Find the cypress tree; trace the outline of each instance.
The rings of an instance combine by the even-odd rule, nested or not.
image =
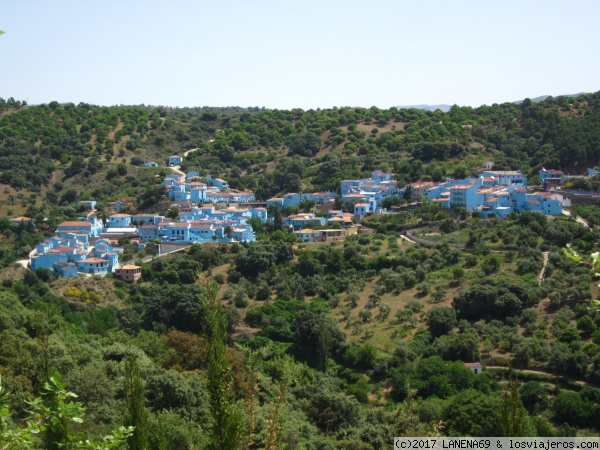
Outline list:
[[[204,330],[207,341],[207,381],[210,400],[210,413],[211,417],[210,430],[211,443],[208,448],[218,450],[231,450],[239,448],[241,441],[241,433],[243,426],[243,417],[236,404],[233,394],[233,378],[232,367],[227,357],[227,323],[223,308],[218,296],[219,285],[210,280],[204,287],[201,297],[204,310]]]
[[[135,428],[127,441],[129,450],[144,450],[148,448],[147,423],[148,425],[148,412],[145,406],[144,389],[144,384],[139,373],[139,368],[136,356],[130,353],[125,360],[124,388],[124,392],[126,407],[125,417],[124,421],[126,426],[131,426]]]

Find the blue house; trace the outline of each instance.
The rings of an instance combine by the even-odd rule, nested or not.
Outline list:
[[[185,177],[187,182],[195,178],[200,177],[200,176],[199,172],[195,171],[191,171],[187,173]]]
[[[131,226],[132,216],[128,214],[117,214],[109,216],[109,221],[107,227],[110,228],[125,228]]]
[[[80,206],[83,206],[87,208],[93,209],[97,205],[97,201],[89,200],[91,201],[80,201],[76,203]]]
[[[233,228],[233,230],[231,234],[231,238],[241,242],[254,242],[256,239],[252,229],[252,227],[246,227],[238,226]]]
[[[79,234],[86,234],[90,236],[97,237],[99,234],[102,228],[99,224],[95,225],[87,221],[67,221],[62,223],[57,226],[57,231],[62,232],[73,232]]]
[[[192,188],[189,193],[190,197],[190,201],[194,203],[201,203],[206,201],[206,188],[204,187],[200,187],[196,188]]]
[[[147,242],[151,240],[158,239],[159,235],[158,231],[159,227],[158,225],[143,225],[142,227],[138,228],[139,234],[140,232],[140,237],[142,241]]]
[[[256,217],[259,218],[264,224],[267,220],[268,216],[267,209],[265,208],[253,208],[249,210],[252,216],[252,217]]]
[[[465,207],[469,211],[473,211],[475,207],[483,203],[483,195],[478,193],[478,186],[474,184],[468,185],[459,184],[459,185],[452,186],[448,189],[450,193],[450,202],[452,207],[461,206]]]
[[[520,185],[527,186],[527,178],[519,171],[495,171],[489,170],[482,172],[481,176],[486,177],[494,177],[494,179],[498,180],[497,184],[502,185],[508,186],[513,185]]]
[[[77,264],[81,271],[85,273],[93,274],[98,275],[107,274],[109,270],[109,261],[104,259],[94,257],[81,260]]]
[[[394,178],[394,174],[392,173],[388,173],[384,172],[381,170],[376,170],[371,173],[371,179],[378,182],[388,181],[393,179]]]
[[[283,198],[271,198],[266,201],[266,204],[267,208],[271,206],[276,206],[280,208],[283,208]]]
[[[137,214],[132,216],[132,222],[135,221],[141,226],[144,225],[150,225],[148,224],[156,225],[161,222],[164,217],[156,214]]]
[[[174,155],[167,158],[167,166],[170,167],[177,166],[181,164],[183,160],[184,159],[180,156],[178,155]]]
[[[71,263],[61,262],[57,262],[59,263],[54,264],[54,269],[57,274],[65,278],[72,277],[78,277],[78,270],[75,264]]]
[[[207,180],[211,185],[216,187],[222,190],[224,189],[228,189],[228,185],[227,182],[222,179],[216,178],[211,178],[213,177],[207,175],[206,178]]]
[[[165,226],[160,226],[159,232],[163,240],[168,241],[189,241],[190,223],[171,223]]]
[[[370,208],[371,203],[356,203],[354,207],[354,214],[360,218],[364,217],[367,213],[373,212]]]
[[[108,261],[108,270],[114,272],[119,266],[118,253],[114,252],[109,252],[98,249],[93,249],[92,253],[96,258]],[[81,260],[84,261],[86,260]]]
[[[288,193],[283,196],[283,207],[293,207],[299,205],[301,201],[301,198],[300,194],[296,193]]]
[[[59,262],[67,263],[67,256],[56,250],[51,250],[48,252],[43,254],[37,255],[31,258],[31,269],[35,271],[39,268],[53,269],[55,264]]]

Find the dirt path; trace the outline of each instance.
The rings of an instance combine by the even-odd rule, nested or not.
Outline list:
[[[537,278],[538,284],[541,284],[542,280],[543,282],[544,274],[545,270],[548,263],[549,256],[549,252],[543,252],[544,258],[543,266]]]
[[[595,387],[596,385],[582,380],[574,379],[566,375],[543,371],[538,370],[518,369],[513,369],[514,372],[518,373],[533,374],[538,375],[542,377],[549,378],[556,378],[571,382],[581,386],[590,386]],[[486,370],[487,369],[508,370],[510,368],[503,366],[486,366]]]
[[[189,153],[193,152],[198,150],[200,148],[193,148],[195,149],[191,149],[183,153],[183,156],[186,157],[187,157]],[[210,143],[214,142],[214,139],[210,139],[210,140],[206,142]]]
[[[193,148],[195,149],[191,149],[183,153],[183,156],[186,157],[187,157],[188,154],[197,150],[199,149],[197,148]]]
[[[575,221],[588,228],[590,228],[589,224],[584,219],[580,217],[575,215]],[[569,217],[572,216],[571,212],[566,209],[563,208],[562,213],[564,215]]]
[[[180,182],[185,183],[185,174],[184,172],[180,170],[180,166],[179,165],[177,166],[169,167],[168,169],[172,171],[172,173],[179,176],[180,180]]]
[[[400,238],[401,239],[411,243],[416,244],[416,242],[405,235],[401,233]]]
[[[31,257],[35,255],[37,252],[35,248],[29,253],[29,259],[17,260],[16,263],[20,265],[24,268],[27,269],[30,262]]]

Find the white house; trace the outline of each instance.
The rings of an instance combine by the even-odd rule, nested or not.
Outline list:
[[[482,373],[482,367],[481,363],[465,363],[465,367],[470,369],[475,375],[478,375]]]

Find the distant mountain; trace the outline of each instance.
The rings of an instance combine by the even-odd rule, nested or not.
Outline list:
[[[401,105],[395,106],[399,109],[407,109],[414,108],[427,111],[434,111],[438,109],[444,112],[447,112],[451,109],[452,105],[443,104],[435,105],[428,105],[423,104],[419,105]],[[543,101],[547,99],[551,95],[544,95],[529,99],[535,103]],[[585,94],[585,92],[574,94],[570,94],[554,96],[555,97],[577,97]],[[524,101],[521,100],[510,102],[516,105],[520,104]]]
[[[532,98],[530,100],[535,103],[543,101],[550,97],[550,95],[543,95],[538,97]],[[581,93],[574,94],[570,94],[554,96],[555,97],[578,97],[587,93],[583,92],[579,92]],[[514,104],[520,104],[524,101],[523,100],[520,100],[516,101],[511,102]]]
[[[439,109],[444,112],[448,112],[451,109],[452,105],[441,104],[439,105],[401,105],[395,106],[399,109],[407,109],[414,108],[422,110],[430,111],[434,111],[438,109]]]

